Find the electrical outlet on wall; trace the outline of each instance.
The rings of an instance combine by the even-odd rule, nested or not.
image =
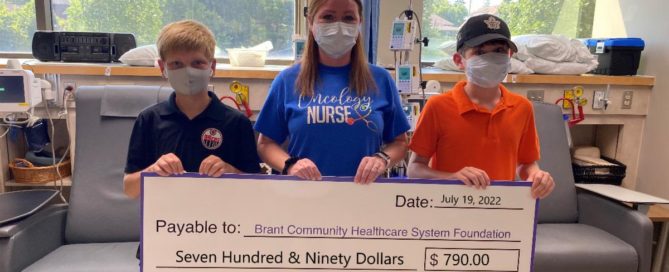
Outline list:
[[[633,91],[624,91],[623,94],[623,96],[621,108],[624,109],[631,109],[632,107],[632,105]]]
[[[74,94],[77,87],[77,85],[75,81],[63,81],[63,84],[61,85],[63,90],[66,94],[69,94],[70,99],[72,99],[74,98]]]
[[[64,90],[74,92],[76,89],[76,82],[72,81],[64,81],[63,84],[63,89],[66,89]]]
[[[527,92],[527,96],[528,100],[533,101],[539,102],[543,102],[544,100],[544,90],[528,90]]]

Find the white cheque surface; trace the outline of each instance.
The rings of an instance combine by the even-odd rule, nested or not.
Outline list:
[[[143,176],[142,203],[142,271],[149,271],[362,271],[531,271],[535,230],[535,213],[538,201],[530,197],[530,184],[525,182],[496,182],[485,190],[477,190],[452,181],[402,180],[383,180],[370,185],[358,185],[339,178],[326,181],[272,180],[270,176],[234,175],[221,178],[207,178],[187,174],[180,177]]]

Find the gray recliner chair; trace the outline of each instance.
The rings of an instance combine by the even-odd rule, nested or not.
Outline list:
[[[48,271],[52,272],[71,271],[139,271],[139,262],[135,256],[140,234],[140,214],[139,201],[127,198],[124,194],[122,180],[130,135],[136,117],[144,108],[166,99],[173,90],[156,86],[83,86],[76,90],[76,133],[75,166],[69,206],[65,205],[52,206],[18,223],[11,229],[9,237],[0,237],[0,271]]]
[[[540,206],[537,231],[534,269],[539,272],[649,272],[651,263],[652,224],[646,215],[614,201],[590,193],[577,191],[575,187],[566,132],[560,107],[552,104],[534,103],[535,119],[541,146],[541,159],[539,163],[542,169],[552,174],[556,183],[556,188],[550,196],[540,202]]]

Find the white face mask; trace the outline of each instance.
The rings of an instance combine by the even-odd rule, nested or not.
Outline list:
[[[211,68],[204,69],[198,69],[190,67],[186,67],[173,70],[165,69],[165,75],[173,89],[179,94],[184,95],[195,95],[207,90],[211,75],[213,74]]]
[[[333,58],[339,58],[348,52],[356,43],[359,31],[357,24],[349,24],[341,22],[336,22],[334,23],[321,23],[317,24],[314,33],[315,40],[321,49],[329,56]]]
[[[510,69],[510,58],[508,54],[498,53],[486,53],[486,54],[474,56],[467,60],[465,70],[468,81],[483,88],[492,88],[498,86],[498,84],[503,81]]]

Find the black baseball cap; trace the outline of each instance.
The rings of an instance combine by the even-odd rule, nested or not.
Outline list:
[[[462,25],[462,26],[458,32],[457,37],[457,51],[464,47],[475,47],[489,41],[498,40],[506,41],[513,52],[518,52],[517,47],[511,39],[510,31],[506,23],[498,17],[490,14],[483,14],[471,17]]]

